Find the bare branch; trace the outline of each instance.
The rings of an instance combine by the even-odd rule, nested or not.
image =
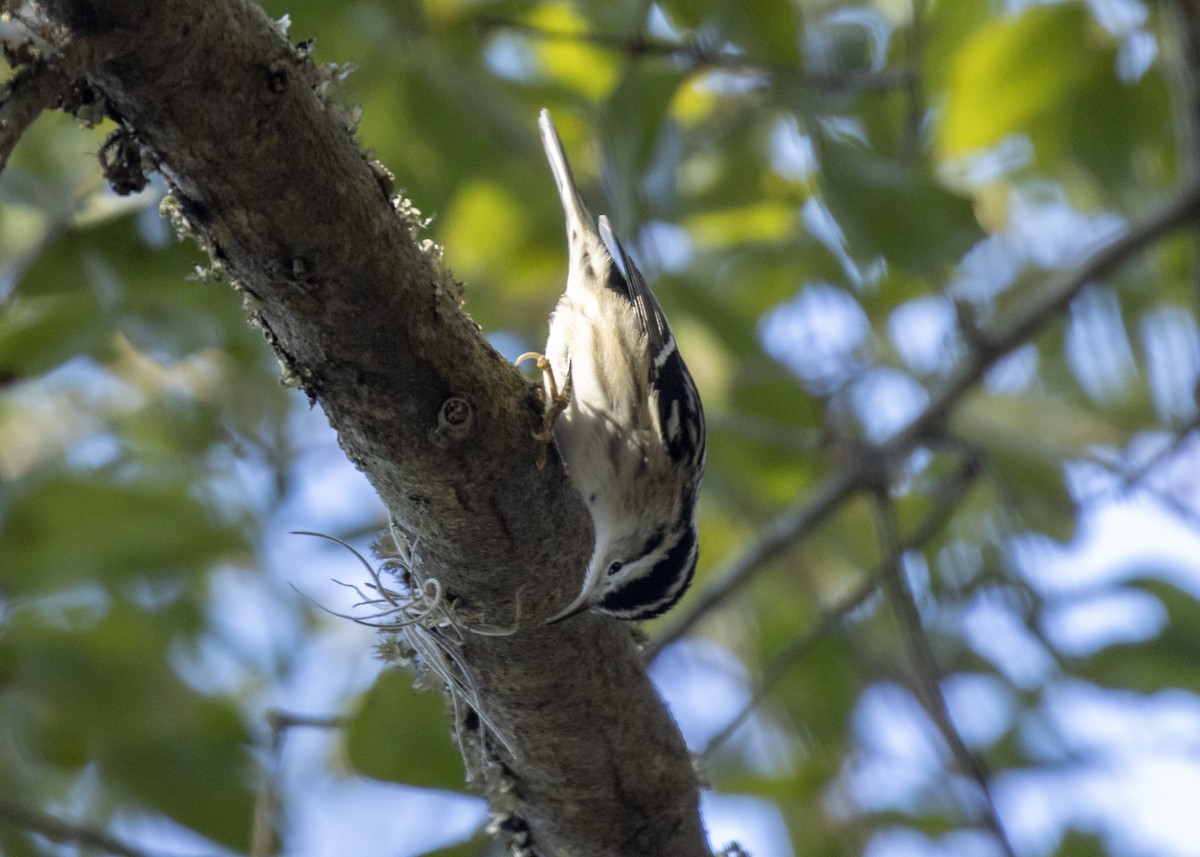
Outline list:
[[[1170,65],[1175,74],[1179,100],[1183,101],[1182,109],[1176,112],[1183,126],[1179,146],[1181,156],[1180,168],[1188,178],[1197,178],[1197,153],[1200,148],[1200,0],[1174,0],[1166,6],[1166,16],[1173,25],[1173,39],[1164,39],[1167,50],[1175,54],[1176,61]]]
[[[674,620],[665,631],[648,645],[643,655],[649,663],[671,643],[681,638],[710,611],[734,593],[757,571],[813,530],[864,484],[866,471],[861,462],[855,462],[831,474],[809,495],[780,515],[765,528],[753,545],[718,574],[715,580],[674,613]]]
[[[1180,228],[1195,224],[1200,216],[1200,183],[1193,183],[1179,196],[1096,252],[1074,271],[1053,277],[1032,292],[1032,297],[993,333],[980,333],[980,340],[952,375],[931,397],[930,403],[904,430],[885,443],[882,450],[891,459],[904,455],[917,447],[922,439],[939,436],[951,411],[969,393],[974,390],[997,361],[1027,342],[1066,310],[1071,301],[1090,283],[1111,274],[1121,265]]]
[[[990,776],[981,760],[970,750],[953,722],[940,685],[941,672],[937,664],[902,566],[904,551],[890,499],[882,489],[877,495],[875,504],[876,522],[881,549],[885,558],[882,567],[884,587],[895,612],[901,636],[911,662],[917,696],[945,740],[958,767],[978,785],[982,795],[984,821],[1007,857],[1016,857],[997,811],[990,783]]]
[[[346,717],[339,715],[316,715],[302,714],[275,709],[266,712],[266,718],[273,731],[284,731],[295,728],[341,729],[346,727],[349,721]]]
[[[1183,448],[1188,441],[1195,438],[1200,426],[1200,413],[1178,429],[1166,444],[1152,455],[1131,467],[1127,466],[1127,456],[1122,456],[1116,461],[1094,453],[1084,456],[1086,460],[1104,469],[1114,477],[1113,484],[1103,486],[1079,499],[1078,503],[1082,508],[1094,507],[1117,498],[1135,489],[1139,490],[1154,498],[1189,527],[1200,532],[1200,512],[1153,478],[1155,471],[1176,462],[1175,457],[1183,453]]]
[[[1116,478],[1115,484],[1102,487],[1078,499],[1079,507],[1090,507],[1115,498],[1135,488],[1153,490],[1148,483],[1154,471],[1160,467],[1171,463],[1174,457],[1200,429],[1200,412],[1174,431],[1169,442],[1142,461],[1130,462],[1124,453],[1117,462],[1092,452],[1083,457],[1112,473]]]
[[[1069,304],[1088,284],[1113,272],[1116,268],[1176,230],[1195,223],[1200,214],[1200,183],[1195,183],[1175,199],[1098,251],[1074,271],[1054,277],[1034,291],[1034,296],[993,333],[977,332],[975,346],[938,390],[933,392],[925,409],[901,431],[875,449],[863,448],[862,454],[824,478],[810,494],[768,523],[759,539],[716,574],[715,581],[676,614],[676,620],[647,648],[646,657],[651,659],[694,627],[704,616],[746,584],[764,566],[814,530],[850,496],[879,482],[879,476],[927,442],[945,436],[947,423],[955,407],[980,384],[985,374],[1002,358],[1025,343],[1065,311]]]
[[[858,609],[876,592],[887,569],[886,564],[881,564],[864,577],[852,590],[823,611],[817,623],[778,653],[764,669],[755,692],[743,707],[720,732],[711,739],[700,755],[704,761],[725,744],[793,666],[819,641],[835,631],[851,613]],[[978,475],[979,461],[972,455],[956,472],[942,482],[937,493],[937,503],[915,530],[904,539],[901,547],[903,551],[919,549],[940,532],[959,507]]]
[[[308,715],[289,712],[278,709],[270,709],[264,714],[271,731],[270,742],[263,765],[262,778],[255,801],[251,836],[250,857],[267,857],[275,852],[276,826],[280,803],[280,784],[282,777],[283,750],[288,732],[295,728],[342,729],[348,724],[348,717],[336,715]]]
[[[652,37],[639,32],[627,37],[609,34],[559,31],[501,18],[485,16],[477,21],[482,36],[499,29],[514,32],[542,41],[582,43],[635,58],[656,57],[674,60],[691,70],[719,69],[727,71],[764,74],[797,75],[809,84],[832,95],[848,95],[860,93],[889,91],[909,87],[914,72],[908,68],[868,72],[831,74],[809,71],[729,50],[709,48],[696,39],[681,43]]]
[[[0,798],[0,819],[18,828],[44,837],[52,842],[94,848],[119,857],[154,857],[149,853],[134,847],[123,841],[104,832],[82,825],[68,822],[34,808]]]

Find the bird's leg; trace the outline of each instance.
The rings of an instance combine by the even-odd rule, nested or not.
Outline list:
[[[548,399],[543,416],[543,427],[539,430],[532,432],[532,436],[542,444],[537,461],[538,469],[544,468],[547,458],[548,447],[554,438],[553,429],[555,421],[564,412],[570,401],[570,377],[564,388],[560,390],[550,361],[542,354],[535,352],[527,352],[518,357],[515,362],[518,366],[526,360],[535,359],[537,368],[543,372],[545,383],[543,390],[543,398],[548,394]]]

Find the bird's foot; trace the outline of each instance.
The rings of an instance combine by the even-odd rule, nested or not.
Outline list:
[[[564,412],[570,402],[569,387],[569,378],[567,385],[560,390],[550,361],[542,354],[535,352],[526,352],[517,358],[515,362],[518,366],[527,360],[535,359],[537,368],[543,372],[544,384],[542,392],[543,399],[546,403],[541,429],[532,431],[532,437],[541,444],[537,461],[538,470],[546,465],[549,445],[554,439],[554,425],[559,416]]]

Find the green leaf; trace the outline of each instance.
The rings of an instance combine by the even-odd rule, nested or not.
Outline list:
[[[1055,851],[1055,857],[1095,857],[1111,853],[1106,846],[1106,839],[1094,833],[1068,829]]]
[[[1152,693],[1173,689],[1183,689],[1200,694],[1200,677],[1196,670],[1196,652],[1200,651],[1200,602],[1192,595],[1157,577],[1146,576],[1132,581],[1127,585],[1153,595],[1166,609],[1169,620],[1157,638],[1144,642],[1109,646],[1081,665],[1080,675],[1103,687],[1125,689],[1143,693]]]
[[[31,838],[13,825],[3,824],[0,828],[0,853],[8,857],[44,857],[48,854],[53,853],[42,848],[38,848],[32,843]]]
[[[435,789],[460,790],[462,785],[462,760],[449,735],[450,722],[442,695],[414,690],[412,676],[398,669],[388,669],[380,674],[351,721],[346,736],[349,759],[354,768],[361,773],[377,779]]]
[[[80,353],[103,360],[110,356],[110,345],[120,334],[140,351],[161,362],[177,360],[202,349],[218,348],[251,365],[263,358],[262,336],[248,326],[237,297],[225,284],[187,281],[200,257],[194,245],[169,240],[164,246],[150,246],[139,231],[137,216],[119,216],[68,229],[39,255],[36,261],[20,275],[12,312],[0,313],[0,369],[15,366],[28,373],[40,372]]]
[[[1131,188],[1141,192],[1148,188],[1171,189],[1178,179],[1174,142],[1161,131],[1174,122],[1170,95],[1162,75],[1146,74],[1134,82],[1122,81],[1117,74],[1117,52],[1110,48],[1101,52],[1090,77],[1074,90],[1060,110],[1033,125],[1033,139],[1039,162],[1047,163],[1056,155],[1080,165],[1092,175],[1094,185],[1115,207],[1122,207]]]
[[[998,484],[1001,498],[1024,514],[1026,524],[1065,543],[1072,537],[1076,524],[1076,505],[1067,488],[1063,471],[1064,462],[1083,453],[1091,446],[1120,444],[1121,436],[1104,417],[1063,395],[1047,396],[1031,393],[1021,396],[974,395],[958,409],[952,421],[955,433],[986,452],[985,473]]]
[[[992,22],[980,27],[960,49],[949,81],[943,118],[937,129],[937,149],[953,158],[994,144],[1009,134],[1026,131],[1030,123],[1065,106],[1110,57],[1109,51],[1096,50],[1096,30],[1083,3],[1071,3],[1032,6],[1016,18]]]
[[[448,247],[455,248],[450,259],[456,271],[468,280],[487,275],[488,271],[504,270],[512,247],[520,245],[529,240],[525,233],[525,221],[510,214],[521,209],[517,201],[508,195],[504,186],[490,182],[477,182],[464,185],[442,219],[442,234]],[[552,196],[547,186],[547,197]]]
[[[551,34],[551,38],[535,41],[531,47],[546,74],[558,84],[590,101],[598,102],[608,94],[616,81],[619,71],[612,52],[593,46],[587,39],[587,24],[567,3],[545,3],[534,7],[527,19],[528,25]]]
[[[112,333],[111,324],[104,318],[93,295],[86,292],[72,294],[29,298],[17,297],[0,314],[0,378],[23,379],[44,374],[77,356],[90,355],[99,359],[107,352]]]
[[[955,2],[939,2],[922,6],[925,17],[925,32],[936,33],[936,38],[922,39],[919,45],[925,85],[932,91],[940,91],[946,88],[956,74],[955,62],[963,47],[980,27],[992,17],[994,7],[990,0],[955,0]]]
[[[176,611],[145,611],[123,601],[98,602],[89,618],[64,622],[42,611],[25,610],[7,625],[0,647],[16,666],[6,702],[15,723],[30,731],[24,746],[45,751],[44,762],[75,768],[88,761],[98,762],[102,782],[212,839],[236,847],[244,847],[249,834],[252,799],[246,746],[249,739],[237,708],[231,701],[206,698],[179,680],[168,660],[178,622]]]
[[[867,682],[862,663],[857,658],[856,645],[844,635],[833,633],[819,639],[789,668],[786,678],[779,685],[777,696],[794,722],[803,723],[806,731],[812,736],[814,752],[831,753],[845,741],[852,709]],[[775,592],[776,601],[782,604],[778,587]],[[830,763],[827,758],[818,764]]]
[[[209,568],[220,559],[245,548],[244,536],[234,527],[216,522],[205,508],[190,496],[188,484],[161,480],[121,482],[61,474],[37,481],[11,500],[0,518],[0,567],[4,568],[7,594],[49,592],[85,581],[128,582],[143,574],[162,579],[180,573],[191,574]]]
[[[686,75],[674,65],[652,64],[630,66],[620,78],[610,97],[604,103],[594,121],[603,133],[600,149],[600,186],[588,199],[594,199],[593,211],[608,213],[619,232],[655,218],[662,209],[670,205],[677,190],[673,180],[679,165],[681,129],[672,118],[672,105],[682,93]]]
[[[697,214],[687,221],[686,226],[699,246],[706,249],[725,248],[762,242],[771,244],[783,241],[795,233],[797,223],[795,211],[789,206],[769,200],[757,204],[721,210],[711,210]]]
[[[822,166],[820,181],[825,201],[847,240],[851,254],[861,260],[881,256],[889,263],[916,277],[934,278],[942,276],[983,234],[975,218],[972,200],[945,189],[925,169],[881,158],[857,143],[834,141],[816,134]]]

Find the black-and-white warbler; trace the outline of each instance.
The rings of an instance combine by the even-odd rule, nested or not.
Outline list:
[[[547,622],[556,622],[589,609],[619,619],[638,620],[660,615],[678,602],[693,577],[697,556],[697,537],[694,510],[705,459],[705,427],[700,398],[658,302],[603,216],[596,225],[581,198],[559,137],[547,111],[539,117],[541,136],[565,210],[570,259],[567,286],[551,317],[546,352],[552,416],[561,411],[553,430],[572,483],[588,508],[594,525],[594,549],[579,596]],[[564,384],[561,397],[555,390],[555,375]]]

